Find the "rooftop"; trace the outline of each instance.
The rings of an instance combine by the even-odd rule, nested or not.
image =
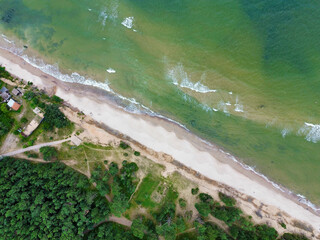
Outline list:
[[[12,99],[11,98],[7,104],[10,108],[16,111],[19,110],[19,109],[21,105],[16,102]]]

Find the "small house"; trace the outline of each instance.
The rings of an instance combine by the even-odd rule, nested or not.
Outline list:
[[[19,89],[15,88],[12,90],[12,94],[16,96],[18,96],[22,94],[22,93]]]
[[[20,110],[18,109],[22,106],[19,104],[11,98],[7,104],[11,109],[15,111]]]
[[[35,117],[24,130],[22,134],[27,137],[32,134],[33,131],[39,126],[43,119],[43,118],[37,115]]]
[[[6,87],[2,87],[0,90],[0,95],[3,100],[3,102],[7,102],[11,97],[11,96],[7,88]]]
[[[2,87],[0,91],[0,95],[1,94],[5,92],[9,93],[8,89],[6,87]]]

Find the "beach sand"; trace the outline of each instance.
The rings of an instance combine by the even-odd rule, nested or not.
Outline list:
[[[1,48],[0,53],[0,64],[6,67],[8,71],[19,78],[32,82],[41,89],[44,89],[50,93],[54,93],[65,100],[71,106],[77,109],[120,136],[124,135],[140,145],[157,152],[166,154],[170,156],[177,162],[197,172],[201,175],[218,183],[223,187],[229,186],[243,199],[247,199],[247,202],[242,202],[242,207],[247,205],[253,212],[263,206],[268,206],[269,211],[272,211],[270,219],[276,221],[276,215],[286,216],[289,219],[302,221],[306,226],[312,226],[313,232],[316,236],[320,233],[320,215],[307,206],[300,202],[296,196],[288,192],[284,192],[276,188],[262,177],[249,170],[246,169],[238,163],[232,160],[232,156],[227,154],[217,147],[208,145],[199,138],[176,124],[156,117],[128,113],[116,106],[108,99],[103,91],[88,86],[84,87],[78,84],[64,83],[32,66],[19,57]],[[211,188],[208,184],[207,188]]]

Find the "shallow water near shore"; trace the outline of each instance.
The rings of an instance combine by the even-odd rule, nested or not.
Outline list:
[[[320,3],[313,1],[302,3],[295,1],[233,1],[134,1],[61,1],[35,0],[31,1],[15,0],[0,0],[1,30],[10,42],[14,38],[16,46],[28,45],[23,54],[44,59],[49,64],[58,64],[62,73],[70,74],[75,71],[86,78],[91,78],[127,98],[132,98],[156,112],[179,122],[200,136],[219,145],[273,180],[288,187],[295,192],[305,195],[316,204],[320,204],[320,115],[319,107],[320,72]],[[136,106],[132,104],[127,108],[133,111]],[[13,44],[4,41],[9,47]]]

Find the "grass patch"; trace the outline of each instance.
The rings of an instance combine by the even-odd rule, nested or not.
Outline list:
[[[114,148],[111,146],[106,146],[96,145],[92,143],[84,142],[83,144],[85,147],[92,148],[100,150],[111,150]]]
[[[155,177],[150,174],[149,173],[142,181],[142,183],[141,183],[139,188],[135,194],[134,201],[138,204],[146,208],[153,208],[157,206],[158,204],[151,199],[151,196],[153,192],[154,192],[161,181],[161,179]]]

